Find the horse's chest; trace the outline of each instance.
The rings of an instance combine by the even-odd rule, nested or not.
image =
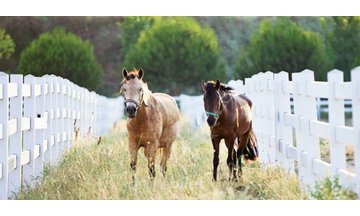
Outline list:
[[[232,124],[230,125],[222,126],[218,128],[214,128],[212,131],[212,136],[216,136],[223,139],[230,137],[238,137],[242,135],[244,131],[243,128],[235,126]]]
[[[148,142],[152,142],[155,140],[160,138],[162,130],[162,124],[155,118],[149,118],[148,120],[137,124],[131,124],[131,122],[128,126],[128,130],[129,134],[135,138],[138,143],[144,144]]]

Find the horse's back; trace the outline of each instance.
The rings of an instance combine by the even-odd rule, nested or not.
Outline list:
[[[168,94],[162,93],[154,93],[153,96],[160,102],[163,107],[164,108],[165,108],[169,115],[174,115],[174,117],[176,117],[180,118],[180,113],[175,100],[170,96]]]
[[[251,109],[252,107],[252,102],[247,96],[243,94],[239,94],[238,97],[239,97],[247,102],[250,107]]]

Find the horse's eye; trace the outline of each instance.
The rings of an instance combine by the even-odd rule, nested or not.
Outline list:
[[[142,92],[143,89],[139,89],[139,92]]]

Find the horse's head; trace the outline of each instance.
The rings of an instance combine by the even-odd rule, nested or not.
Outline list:
[[[120,93],[123,95],[124,99],[124,104],[126,109],[126,113],[128,117],[133,118],[137,115],[137,111],[144,102],[145,107],[146,105],[147,107],[147,98],[145,94],[146,94],[147,86],[143,81],[144,72],[142,69],[136,70],[129,72],[124,68],[122,72],[124,78],[121,84]]]
[[[219,92],[221,85],[220,81],[218,79],[216,82],[212,81],[204,82],[203,85],[204,96],[203,101],[204,99],[204,106],[207,117],[208,115],[207,121],[208,125],[212,128],[215,124],[216,126],[217,121],[220,116],[221,112],[221,97]]]

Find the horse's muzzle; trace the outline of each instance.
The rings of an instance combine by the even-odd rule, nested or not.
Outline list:
[[[210,116],[207,118],[207,122],[210,127],[213,127],[215,125],[216,121],[216,119],[212,116]]]
[[[137,111],[135,106],[130,105],[126,107],[127,116],[130,118],[135,118],[136,114],[136,110]]]

